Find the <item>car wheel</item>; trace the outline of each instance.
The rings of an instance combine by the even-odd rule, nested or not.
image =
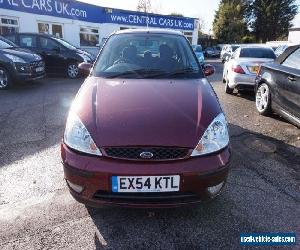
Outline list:
[[[8,72],[5,68],[1,67],[0,68],[0,90],[4,90],[10,88],[12,85],[12,80]]]
[[[267,115],[271,113],[271,96],[269,87],[266,83],[262,83],[258,88],[256,92],[256,107],[258,111],[261,115]]]
[[[67,76],[72,79],[78,78],[79,74],[79,69],[77,63],[70,63],[67,68]]]
[[[233,94],[234,89],[230,88],[229,85],[229,81],[227,77],[226,76],[225,89],[225,93],[228,94]]]

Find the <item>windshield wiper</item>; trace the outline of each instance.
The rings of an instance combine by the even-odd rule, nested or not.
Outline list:
[[[159,72],[159,74],[162,74],[162,71],[157,69],[139,69],[135,70],[127,71],[115,74],[111,76],[107,76],[107,78],[112,78],[125,77],[131,75],[136,75],[140,78],[146,78],[151,77]]]
[[[124,72],[118,73],[108,76],[105,77],[108,78],[114,78],[125,77],[131,75],[136,75],[141,76],[137,73],[139,72],[133,71],[126,71]]]
[[[154,75],[149,76],[152,77],[157,78],[162,77],[166,78],[179,75],[185,75],[191,73],[198,73],[198,71],[195,71],[195,69],[191,67],[187,68],[186,68],[171,72],[166,72]]]

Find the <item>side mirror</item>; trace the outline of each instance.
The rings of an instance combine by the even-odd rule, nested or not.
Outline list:
[[[86,76],[88,76],[89,75],[92,68],[92,64],[91,63],[83,62],[79,64],[78,67],[81,74],[81,75]]]
[[[206,77],[209,76],[213,75],[215,73],[215,69],[214,66],[213,66],[210,64],[205,64],[203,68],[204,74]]]

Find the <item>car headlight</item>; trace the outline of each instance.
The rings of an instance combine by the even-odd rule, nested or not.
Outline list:
[[[96,145],[90,134],[84,125],[76,114],[71,110],[68,117],[65,131],[64,136],[64,143],[69,147],[80,152],[86,153],[89,154],[101,156],[102,155],[100,151]]]
[[[196,156],[203,155],[215,152],[220,150],[228,146],[229,142],[229,136],[227,122],[223,112],[216,117],[208,127],[195,149],[193,151],[191,156]]]
[[[88,56],[84,54],[79,54],[79,55],[83,60],[85,62],[90,62],[91,60],[92,59]]]
[[[35,60],[39,60],[38,61],[42,60],[42,57],[37,54],[34,54]]]
[[[4,56],[11,60],[15,63],[26,63],[25,60],[17,56],[9,54],[4,54]]]

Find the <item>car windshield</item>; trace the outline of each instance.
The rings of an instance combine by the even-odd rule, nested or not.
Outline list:
[[[239,47],[240,46],[232,46],[232,50],[233,52],[237,50]]]
[[[240,57],[243,58],[266,58],[275,59],[276,57],[273,50],[269,48],[243,48],[240,53]]]
[[[71,44],[66,41],[62,39],[53,37],[53,39],[60,43],[61,44],[69,49],[74,50],[78,49],[77,48]]]
[[[5,41],[0,39],[0,49],[5,49],[15,47],[11,44],[13,43],[9,43]]]
[[[193,78],[203,78],[203,73],[193,52],[186,38],[180,35],[164,34],[144,34],[130,33],[128,34],[117,34],[110,37],[103,49],[96,63],[92,75],[108,78],[180,78],[184,77]]]

